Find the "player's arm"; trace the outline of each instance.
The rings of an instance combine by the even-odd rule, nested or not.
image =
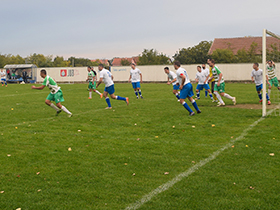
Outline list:
[[[217,86],[220,86],[220,82],[222,78],[223,74],[221,72],[219,75],[219,78]]]
[[[33,89],[41,90],[45,88],[47,86],[44,85],[42,85],[38,87],[34,86],[30,87]]]
[[[254,77],[252,75],[251,78],[252,82],[254,82]]]
[[[140,72],[140,83],[144,82],[142,80],[142,74]]]
[[[129,83],[131,79],[131,73],[128,81]]]
[[[205,85],[209,79],[209,75],[210,77],[209,73],[205,81],[204,82]]]
[[[268,75],[266,75],[266,81],[269,87],[271,86],[269,82]]]
[[[112,81],[114,78],[112,74],[111,77]]]
[[[103,79],[101,76],[96,86],[96,88],[102,83]]]
[[[185,82],[185,80],[186,78],[184,74],[180,74],[180,76],[182,79],[182,85],[181,83],[179,88],[182,89],[183,89],[183,85]]]

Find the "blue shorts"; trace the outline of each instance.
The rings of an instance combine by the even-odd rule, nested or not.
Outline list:
[[[132,82],[132,85],[133,89],[140,88],[140,82]]]
[[[110,95],[114,93],[115,92],[114,85],[114,84],[108,87],[105,87],[104,91],[109,93]]]
[[[173,90],[179,90],[179,85],[173,85]]]
[[[194,96],[192,84],[191,83],[187,83],[187,84],[183,86],[183,88],[180,92],[180,99],[187,99],[185,98],[190,97]]]
[[[205,90],[209,90],[210,88],[208,84],[198,84],[196,88],[196,90],[203,90],[203,87]]]
[[[256,88],[257,92],[261,91],[263,88],[263,84],[256,86]]]
[[[1,78],[1,82],[2,81],[6,82],[6,79],[5,78]]]

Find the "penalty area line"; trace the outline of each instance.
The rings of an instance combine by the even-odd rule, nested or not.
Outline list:
[[[143,205],[148,202],[154,197],[163,192],[167,190],[177,183],[181,181],[182,179],[187,177],[208,163],[213,160],[218,156],[225,150],[231,147],[234,143],[239,141],[245,137],[251,129],[252,129],[259,123],[265,119],[265,118],[262,117],[256,121],[243,131],[240,136],[232,140],[227,144],[223,147],[213,153],[208,157],[207,158],[202,160],[198,163],[187,170],[181,173],[175,177],[171,180],[158,187],[149,193],[145,195],[139,200],[134,203],[130,204],[129,206],[124,209],[126,210],[135,210],[139,208]],[[267,115],[270,115],[274,110],[274,108],[267,113]]]

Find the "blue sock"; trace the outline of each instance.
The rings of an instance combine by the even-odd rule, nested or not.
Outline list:
[[[7,82],[5,82],[5,85],[7,85]]]
[[[195,100],[193,100],[192,103],[193,107],[197,110],[195,111],[199,111],[199,109]]]
[[[108,105],[108,107],[111,107],[111,105],[109,97],[108,98],[107,96],[106,101]]]
[[[210,97],[213,101],[213,96],[210,92],[209,95]]]
[[[186,102],[185,101],[182,105],[191,113],[193,112]]]
[[[176,96],[179,101],[180,97],[178,93],[177,92]]]
[[[135,94],[138,98],[138,93],[139,92],[135,91]]]
[[[208,93],[208,91],[205,91],[205,97],[207,97]]]
[[[266,92],[266,98],[268,102],[270,100],[268,94]]]
[[[126,101],[126,98],[120,96],[116,96],[117,101],[118,100],[121,100]]]
[[[258,94],[260,100],[262,100],[262,94],[260,94],[262,93]]]
[[[138,91],[140,96],[142,96],[140,88],[139,91]]]
[[[197,92],[197,98],[200,98],[200,92]]]

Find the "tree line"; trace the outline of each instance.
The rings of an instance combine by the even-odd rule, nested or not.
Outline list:
[[[217,49],[213,51],[212,55],[209,55],[208,52],[212,44],[212,41],[203,41],[198,44],[192,47],[179,49],[171,59],[165,53],[160,53],[155,49],[144,49],[142,53],[139,56],[139,60],[136,65],[166,65],[171,64],[173,60],[178,60],[182,64],[201,64],[206,62],[208,58],[212,58],[218,63],[248,63],[259,62],[259,64],[262,60],[261,54],[257,53],[257,43],[252,43],[249,50],[242,49],[238,50],[237,54],[234,54],[232,49]],[[45,56],[42,54],[37,54],[35,53],[31,55],[24,58],[19,55],[14,56],[10,54],[6,55],[0,54],[0,68],[2,68],[7,64],[34,64],[38,67],[68,67],[73,66],[77,67],[86,66],[97,66],[100,62],[97,60],[93,62],[89,59],[85,58],[79,58],[71,57],[66,60],[61,56],[57,56],[53,58],[53,55]],[[280,48],[275,45],[271,45],[272,50],[267,50],[267,60],[272,60],[276,62],[280,62]],[[121,65],[124,66],[130,65],[129,61],[124,59],[121,61]],[[113,61],[111,60],[109,63]]]

